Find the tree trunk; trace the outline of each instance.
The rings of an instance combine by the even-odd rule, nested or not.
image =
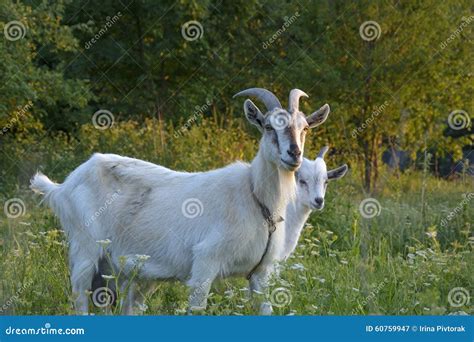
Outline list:
[[[369,131],[365,136],[364,147],[364,166],[364,187],[366,191],[370,193],[372,189],[372,178],[373,158],[373,139],[372,139]],[[371,95],[372,66],[373,62],[373,58],[372,53],[374,46],[374,42],[369,42],[367,52],[368,50],[367,65],[367,74],[365,80],[365,84],[364,105],[363,109],[364,117],[368,115],[372,100]]]

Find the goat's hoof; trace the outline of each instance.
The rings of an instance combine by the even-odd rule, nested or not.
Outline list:
[[[267,316],[272,315],[273,311],[272,305],[269,303],[262,303],[261,307],[260,308],[260,315],[264,315]]]

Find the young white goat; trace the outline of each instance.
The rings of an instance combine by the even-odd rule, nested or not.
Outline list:
[[[344,177],[349,167],[345,164],[328,172],[324,157],[329,148],[326,145],[318,154],[314,161],[304,158],[302,165],[295,175],[297,184],[297,194],[293,201],[288,204],[285,219],[285,239],[284,248],[280,250],[279,259],[281,261],[285,260],[292,254],[295,249],[305,223],[309,217],[312,210],[322,210],[324,206],[324,199],[327,187],[329,181],[335,180]]]
[[[45,199],[59,218],[70,242],[69,253],[72,286],[77,311],[88,313],[88,290],[105,254],[109,255],[115,270],[124,267],[125,276],[135,270],[137,255],[146,255],[150,257],[140,269],[139,277],[143,279],[178,280],[187,283],[191,289],[189,300],[190,309],[202,309],[206,307],[208,293],[214,278],[238,275],[250,275],[250,288],[263,292],[274,261],[283,246],[284,226],[267,214],[274,213],[277,218],[283,216],[289,199],[296,190],[294,172],[301,164],[306,130],[324,123],[329,113],[329,106],[325,105],[306,118],[298,109],[299,97],[308,95],[295,88],[290,93],[288,110],[284,110],[275,95],[265,89],[251,88],[235,95],[255,96],[265,104],[268,112],[264,115],[249,98],[243,103],[246,118],[263,133],[258,152],[251,164],[238,162],[216,170],[195,173],[177,172],[145,161],[109,154],[96,154],[70,174],[63,184],[55,184],[42,174],[36,174],[31,183],[32,189],[45,194]],[[101,246],[95,241],[111,239],[109,246]],[[272,309],[263,303],[260,312],[267,313]],[[126,290],[130,284],[126,279],[120,286]],[[274,227],[275,231],[270,240],[269,226]]]

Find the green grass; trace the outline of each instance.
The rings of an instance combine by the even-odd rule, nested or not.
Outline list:
[[[365,198],[359,186],[354,172],[339,182],[330,184],[327,197],[327,205],[323,212],[312,214],[295,253],[282,268],[280,275],[273,280],[270,292],[281,291],[280,296],[285,305],[274,307],[275,314],[318,315],[384,314],[399,315],[434,315],[473,312],[472,300],[459,307],[449,304],[448,294],[453,288],[462,287],[472,294],[474,269],[472,249],[473,241],[471,224],[474,218],[473,203],[463,200],[462,194],[469,192],[473,185],[470,179],[446,181],[429,177],[423,186],[421,175],[413,172],[397,178],[384,171],[384,181],[376,195],[371,195],[381,203],[380,215],[370,219],[363,218],[359,211],[359,202]],[[38,206],[38,198],[33,198],[27,190],[17,190],[14,194],[25,201],[26,209],[24,216],[14,219],[1,218],[0,233],[1,262],[0,305],[8,304],[2,314],[73,314],[71,292],[67,262],[67,244],[58,222],[47,208]],[[223,279],[213,285],[206,314],[213,315],[256,314],[245,290],[247,283],[242,279]],[[184,285],[177,283],[157,283],[155,292],[147,298],[148,314],[185,314],[188,292]],[[461,209],[444,227],[441,222],[456,206]],[[102,309],[93,308],[95,314],[106,314]],[[423,187],[425,191],[423,202],[421,195]]]

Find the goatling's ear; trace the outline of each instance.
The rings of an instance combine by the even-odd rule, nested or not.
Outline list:
[[[329,146],[324,146],[319,152],[315,159],[320,158],[324,159],[325,154],[328,152],[329,148]]]
[[[263,127],[264,123],[264,117],[260,110],[258,108],[251,100],[247,99],[244,103],[244,111],[247,118],[249,122],[256,126],[262,132],[264,131]]]
[[[326,104],[306,118],[308,124],[310,128],[313,128],[323,123],[327,118],[330,112],[330,108],[328,104]]]
[[[347,164],[345,164],[335,169],[328,171],[328,180],[333,180],[341,178],[345,175],[348,170],[348,168]]]

